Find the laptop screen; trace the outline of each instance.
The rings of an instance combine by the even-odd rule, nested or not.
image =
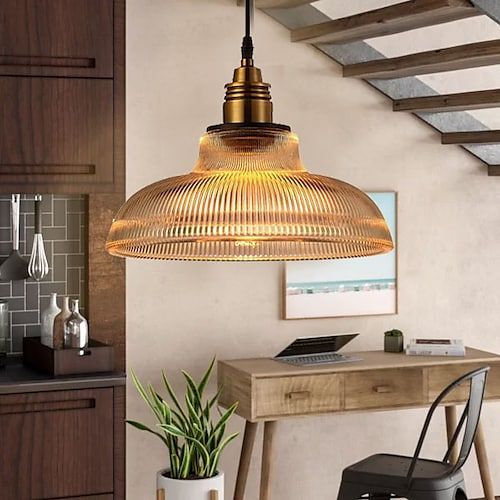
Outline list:
[[[297,339],[276,356],[276,358],[291,357],[291,356],[308,355],[336,352],[356,337],[359,335],[357,334],[344,334],[340,335],[333,335],[310,337],[301,337]]]

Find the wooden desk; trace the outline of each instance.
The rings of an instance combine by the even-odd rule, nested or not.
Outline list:
[[[243,500],[258,423],[264,422],[264,435],[261,479],[260,500],[270,500],[270,488],[273,459],[273,440],[278,420],[290,417],[428,407],[446,386],[461,375],[485,365],[491,366],[485,396],[485,400],[500,400],[500,356],[490,353],[468,348],[466,358],[438,357],[415,357],[378,351],[353,353],[363,359],[359,362],[309,367],[298,367],[278,362],[271,359],[248,359],[229,361],[220,361],[218,365],[218,380],[223,389],[220,401],[222,405],[227,407],[235,402],[239,402],[237,414],[246,419],[246,424],[235,492],[234,500]],[[493,486],[486,451],[483,430],[481,424],[474,442],[486,500],[494,500]],[[448,440],[456,426],[456,405],[464,403],[468,395],[468,387],[462,387],[445,405]]]

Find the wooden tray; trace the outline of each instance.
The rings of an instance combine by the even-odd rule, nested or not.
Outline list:
[[[29,366],[51,375],[72,375],[89,373],[112,372],[114,369],[114,347],[99,342],[95,340],[90,340],[88,348],[82,349],[71,349],[55,350],[42,344],[40,337],[25,337],[23,340],[23,363],[27,366]]]

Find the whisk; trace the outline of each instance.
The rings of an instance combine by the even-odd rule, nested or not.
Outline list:
[[[41,195],[35,195],[35,229],[31,256],[28,267],[29,274],[34,280],[39,281],[46,277],[49,272],[49,267],[45,252],[42,231],[42,216],[40,206],[42,198]]]

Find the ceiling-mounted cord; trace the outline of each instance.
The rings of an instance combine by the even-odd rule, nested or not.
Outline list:
[[[242,59],[252,59],[254,49],[252,37],[252,31],[254,11],[254,0],[246,0],[245,7],[245,35],[243,39],[242,50]]]

